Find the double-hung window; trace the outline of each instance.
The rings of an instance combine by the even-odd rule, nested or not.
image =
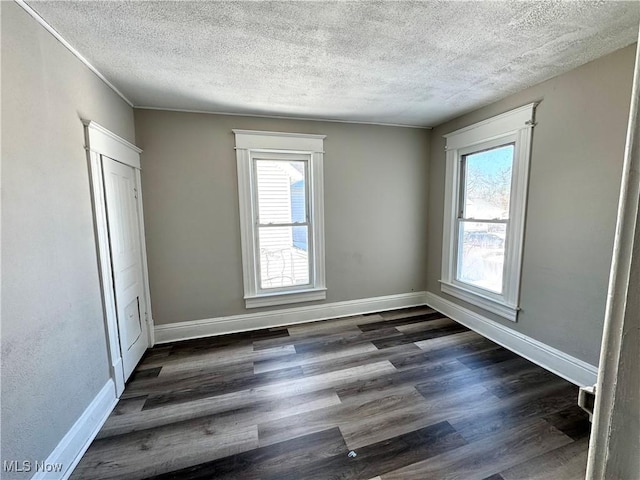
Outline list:
[[[245,305],[249,308],[326,299],[324,267],[323,197],[322,172],[324,135],[296,134],[240,130],[234,130],[236,141]]]
[[[517,319],[527,186],[533,120],[535,104],[530,104],[446,135],[446,177],[441,290],[510,320]]]

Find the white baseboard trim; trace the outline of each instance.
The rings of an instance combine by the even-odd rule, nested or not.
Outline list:
[[[122,357],[119,357],[116,364],[112,365],[111,372],[112,379],[114,380],[115,393],[118,399],[124,390],[126,381],[124,377],[123,362]]]
[[[328,319],[395,309],[424,305],[426,292],[411,292],[413,293],[400,294],[347,301],[322,304],[238,315],[160,325],[155,326],[155,340],[156,344],[252,330],[304,323]]]
[[[92,442],[116,405],[118,399],[115,392],[115,384],[110,378],[101,390],[45,461],[45,465],[53,466],[57,464],[62,464],[62,470],[56,473],[39,471],[31,478],[34,480],[67,480]]]
[[[505,326],[490,320],[477,313],[458,305],[431,292],[426,292],[426,304],[432,308],[444,314],[474,331],[567,380],[579,386],[590,386],[596,384],[598,368],[594,366]]]

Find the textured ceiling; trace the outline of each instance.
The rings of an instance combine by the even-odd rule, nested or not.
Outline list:
[[[26,2],[137,106],[426,126],[431,126],[557,75],[636,41],[638,33],[640,2],[587,1],[413,2],[321,2],[49,1]]]

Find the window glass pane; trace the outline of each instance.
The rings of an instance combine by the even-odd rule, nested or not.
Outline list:
[[[458,253],[458,263],[457,280],[498,293],[502,293],[506,232],[507,224],[499,223],[466,222],[462,221],[460,225],[460,237]]]
[[[488,150],[463,156],[464,174],[464,210],[463,217],[469,219],[507,219],[509,214],[510,193],[514,147],[513,143]]]
[[[284,161],[256,160],[256,171],[259,220],[261,224],[306,222],[305,177],[305,161]]]
[[[306,252],[308,249],[308,227],[304,226],[294,226],[293,229],[293,246],[301,250]]]
[[[308,226],[288,227],[259,227],[258,231],[260,255],[260,272],[259,284],[261,289],[276,288],[309,284],[309,260],[307,248],[308,242]],[[297,244],[304,245],[301,249]]]

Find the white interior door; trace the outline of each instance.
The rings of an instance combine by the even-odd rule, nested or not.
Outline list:
[[[105,196],[107,211],[108,232],[110,247],[119,340],[125,380],[128,378],[144,353],[148,345],[148,335],[146,325],[146,307],[141,248],[141,242],[136,183],[136,172],[134,168],[104,156],[102,160]]]

